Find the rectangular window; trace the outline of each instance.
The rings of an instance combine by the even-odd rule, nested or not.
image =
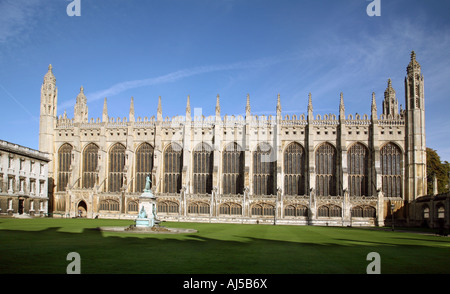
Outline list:
[[[24,192],[25,181],[22,177],[19,182],[20,186],[19,187],[19,192],[23,192],[22,193]]]
[[[13,187],[14,181],[14,177],[10,176],[9,178],[8,176],[8,192],[12,192],[14,191]]]
[[[30,180],[30,194],[35,194],[36,182],[35,180]]]

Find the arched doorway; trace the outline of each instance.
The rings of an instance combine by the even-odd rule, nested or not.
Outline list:
[[[77,208],[77,217],[86,217],[87,215],[87,206],[86,204],[83,200],[79,202]]]

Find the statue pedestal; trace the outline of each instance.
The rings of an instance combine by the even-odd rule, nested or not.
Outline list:
[[[136,227],[140,228],[149,227],[154,227],[156,220],[156,208],[157,202],[155,197],[150,189],[146,189],[143,194],[139,198],[139,210],[140,212],[138,217],[135,221]]]
[[[154,220],[149,218],[139,218],[135,220],[135,226],[139,228],[140,227],[153,227],[154,225]]]
[[[152,228],[156,224],[160,222],[156,220],[156,206],[157,204],[156,197],[154,196],[150,187],[150,177],[147,175],[145,188],[143,192],[139,197],[139,213],[138,217],[135,221],[135,228]]]

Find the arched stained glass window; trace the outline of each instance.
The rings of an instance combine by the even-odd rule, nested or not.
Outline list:
[[[347,153],[348,155],[348,176],[349,196],[368,196],[368,150],[362,143],[357,143],[350,147]]]
[[[363,217],[364,217],[368,218],[366,217],[375,218],[376,216],[376,209],[374,207],[370,206],[365,206],[363,212]]]
[[[357,206],[352,208],[351,209],[351,216],[354,217],[363,217],[363,207],[359,206]]]
[[[289,144],[284,153],[284,193],[287,195],[305,195],[305,168],[306,164],[305,159],[305,153],[303,147],[299,144],[294,142],[294,143]]]
[[[188,213],[191,214],[210,214],[210,206],[208,203],[200,202],[193,202],[188,205]]]
[[[236,143],[231,143],[226,146],[223,153],[223,166],[222,170],[223,180],[223,194],[243,194],[244,184],[244,163],[245,153],[240,146]]]
[[[183,159],[183,151],[180,145],[175,143],[171,143],[166,149],[164,153],[164,193],[179,193],[181,186]]]
[[[306,206],[302,205],[289,205],[285,207],[285,211],[284,212],[285,216],[298,217],[307,217],[308,215],[308,209]]]
[[[207,144],[201,143],[194,148],[193,159],[193,194],[210,194],[212,190],[212,183],[213,161],[213,151],[211,147]]]
[[[139,207],[138,201],[129,201],[128,204],[127,208],[128,212],[133,212],[137,213],[138,211],[138,205]]]
[[[135,182],[136,192],[141,192],[144,190],[146,183],[146,177],[150,175],[150,180],[153,167],[153,159],[154,149],[151,145],[147,143],[142,143],[139,147],[136,152],[136,169]],[[152,183],[149,184],[152,186]]]
[[[119,201],[114,200],[110,199],[106,199],[108,200],[101,200],[99,204],[99,211],[119,211]]]
[[[326,206],[320,206],[317,211],[318,211],[318,216],[321,217],[328,217],[329,215],[329,208]]]
[[[330,213],[330,217],[340,217],[342,216],[342,212],[341,207],[340,207],[336,205],[330,205],[329,208],[330,208],[329,213]]]
[[[381,159],[382,181],[382,189],[385,197],[402,197],[402,174],[401,167],[402,157],[402,153],[399,147],[393,143],[389,143],[382,147],[380,151]]]
[[[71,156],[73,148],[71,145],[66,143],[67,144],[62,145],[59,150],[58,153],[58,181],[57,185],[58,191],[66,191],[66,188],[69,180],[70,174]]]
[[[342,210],[340,206],[329,204],[331,205],[324,205],[319,207],[318,210],[318,216],[321,217],[342,217]]]
[[[275,206],[270,204],[264,203],[259,203],[261,204],[256,204],[252,206],[251,211],[252,215],[255,216],[274,216],[275,212]]]
[[[124,176],[125,156],[125,146],[119,143],[117,143],[111,148],[109,156],[109,178],[108,176],[109,190],[111,192],[119,192],[122,187],[123,183]]]
[[[266,143],[262,143],[257,146],[256,150],[253,154],[253,193],[256,195],[276,195],[276,161],[272,153],[272,147]]]
[[[376,210],[374,207],[370,206],[356,206],[351,209],[351,215],[352,217],[371,218],[375,218],[376,216]]]
[[[242,206],[238,204],[234,203],[225,203],[221,205],[219,209],[219,213],[222,215],[242,215]]]
[[[317,149],[315,157],[316,171],[316,192],[318,196],[336,196],[336,150],[334,146],[329,143],[324,143]]]
[[[158,202],[158,213],[168,213],[166,214],[173,213],[179,213],[179,207],[178,203],[171,201],[160,201],[162,202]]]
[[[83,188],[93,188],[97,181],[98,171],[98,157],[99,147],[91,142],[84,150],[83,155],[83,171],[82,178]]]

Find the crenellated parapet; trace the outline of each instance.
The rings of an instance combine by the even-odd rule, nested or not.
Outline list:
[[[302,114],[298,116],[294,114],[295,115],[289,116],[290,115],[285,115],[284,119],[281,121],[281,125],[284,126],[304,126],[308,123],[305,117],[305,114]]]
[[[314,126],[336,126],[340,123],[335,114],[327,114],[323,115],[323,117],[319,114],[317,114],[315,119],[310,121],[310,124]]]
[[[138,117],[134,123],[134,127],[137,128],[147,128],[145,127],[154,128],[156,125],[156,121],[155,116],[153,116],[149,118],[147,117],[143,117],[145,118]]]
[[[365,113],[362,117],[358,114],[355,114],[354,118],[352,114],[350,114],[346,117],[348,118],[344,121],[347,126],[368,126],[372,123],[368,115],[366,114]]]
[[[263,115],[253,115],[251,119],[250,125],[256,127],[272,126],[276,124],[277,122],[276,117],[275,117],[272,115],[267,115],[269,116]]]
[[[394,114],[396,115],[388,114],[381,114],[379,118],[378,123],[379,125],[388,126],[404,126],[405,124],[405,116],[402,114]]]
[[[157,123],[155,116],[147,117],[137,117],[135,121],[131,121],[126,117],[109,117],[105,124],[101,118],[90,118],[89,121],[76,123],[74,118],[69,118],[60,114],[56,121],[56,129],[68,129],[76,126],[80,128],[96,128],[104,126],[111,128],[117,128],[126,127],[132,125],[137,128],[148,127],[155,127]],[[224,115],[218,122],[215,116],[211,116],[195,115],[192,121],[187,121],[185,116],[179,115],[171,117],[165,117],[161,123],[161,127],[180,127],[189,124],[192,128],[205,127],[209,128],[219,125],[225,127],[243,126],[247,123],[245,117],[241,115]],[[336,114],[317,114],[314,119],[309,121],[310,126],[336,126],[341,123]],[[378,125],[405,126],[405,121],[404,114],[386,115],[381,113],[378,119]],[[252,115],[250,121],[250,126],[255,127],[264,127],[276,125],[277,121],[276,117],[272,115]],[[362,126],[371,125],[371,118],[366,114],[361,115],[356,113],[355,115],[350,114],[341,121],[346,125],[353,126]],[[285,115],[281,122],[281,126],[305,126],[309,124],[304,114],[297,115]]]
[[[245,125],[246,123],[244,116],[240,115],[234,116],[236,115],[225,115],[223,118],[222,122],[222,126],[225,127],[241,127]]]

